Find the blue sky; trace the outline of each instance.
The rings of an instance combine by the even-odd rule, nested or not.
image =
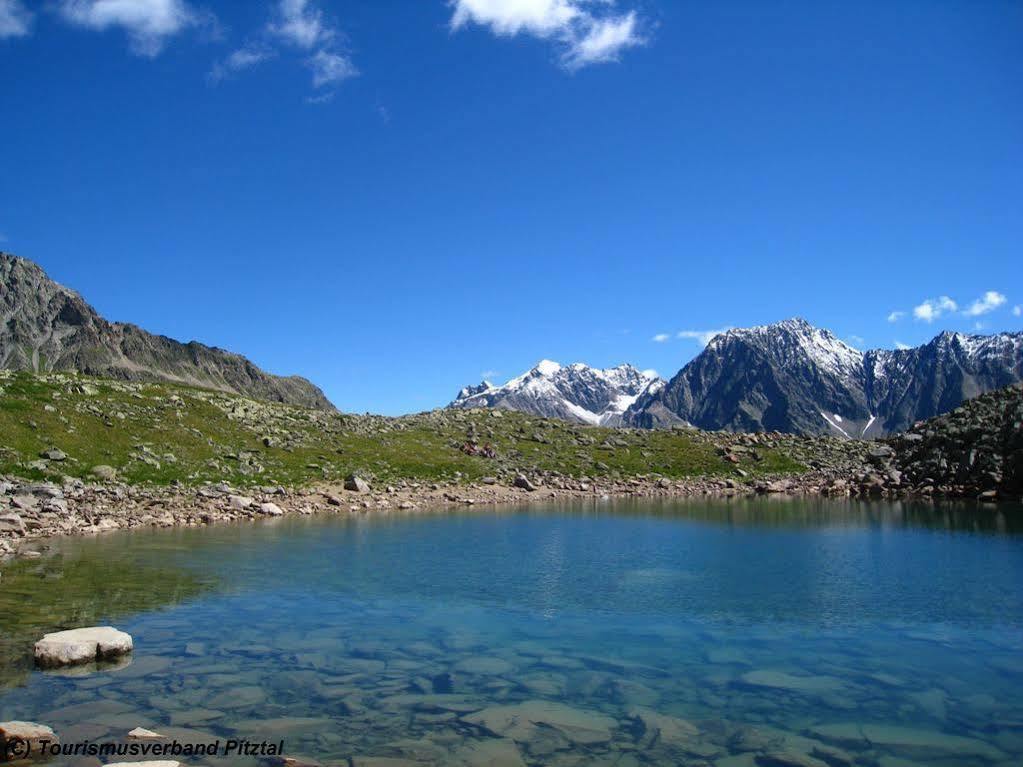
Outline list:
[[[1021,329],[1023,214],[1023,5],[1017,2],[803,2],[640,0],[237,0],[0,0],[0,247],[39,262],[54,278],[78,290],[109,318],[239,351],[273,372],[305,374],[344,410],[398,413],[440,406],[485,372],[499,382],[546,358],[604,366],[626,361],[671,376],[697,352],[706,331],[801,316],[864,348],[922,343],[942,329]]]

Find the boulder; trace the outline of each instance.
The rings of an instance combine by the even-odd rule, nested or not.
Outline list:
[[[371,487],[365,480],[354,474],[350,474],[345,480],[344,485],[345,489],[351,491],[361,493],[367,493],[371,491]]]
[[[523,475],[517,475],[513,482],[514,487],[526,490],[531,492],[536,490],[536,486],[526,477]]]
[[[15,513],[9,513],[5,514],[0,514],[0,533],[13,533],[17,535],[24,535],[26,529],[25,524],[21,516]]]
[[[270,502],[259,504],[259,512],[264,515],[271,516],[281,516],[285,513],[277,504]]]
[[[132,636],[108,626],[73,629],[47,634],[35,644],[34,653],[36,662],[40,667],[47,668],[81,664],[118,658],[131,652],[133,648]]]
[[[39,457],[49,460],[60,462],[67,460],[67,454],[56,448],[51,448],[41,452]]]
[[[0,762],[7,761],[17,761],[21,759],[38,757],[42,742],[59,743],[59,739],[50,727],[32,722],[20,721],[0,722]]]
[[[232,509],[239,510],[245,510],[252,506],[254,502],[252,498],[239,495],[231,495],[229,498],[229,505]]]
[[[112,466],[106,465],[98,465],[91,468],[91,474],[100,480],[108,482],[116,480],[117,472]]]

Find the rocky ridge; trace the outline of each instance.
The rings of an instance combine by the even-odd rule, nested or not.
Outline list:
[[[628,425],[653,428],[683,423],[710,430],[751,431],[781,431],[806,434],[830,434],[846,438],[872,438],[903,431],[916,422],[948,411],[970,398],[1023,380],[1023,332],[980,336],[943,332],[926,345],[910,349],[858,351],[830,333],[797,318],[770,325],[728,331],[713,338],[705,349],[663,387],[640,397],[622,417]]]
[[[184,343],[149,333],[134,325],[107,321],[76,292],[51,280],[36,263],[0,251],[0,368],[35,372],[68,371],[125,380],[167,381],[244,395],[259,399],[321,409],[334,409],[321,390],[302,377],[275,377],[240,355],[196,342]]]

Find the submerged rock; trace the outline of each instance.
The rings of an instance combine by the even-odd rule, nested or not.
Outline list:
[[[133,651],[133,641],[131,635],[108,626],[75,629],[47,634],[35,644],[34,651],[35,661],[40,667],[48,668],[89,663],[97,661],[116,659]]]
[[[820,693],[837,691],[843,688],[843,682],[835,677],[823,676],[798,676],[779,671],[767,670],[757,670],[742,675],[741,680],[744,684],[755,687],[762,687],[802,693]]]
[[[605,743],[611,740],[611,730],[617,726],[616,720],[597,712],[579,710],[559,703],[541,700],[531,700],[516,705],[494,706],[464,717],[463,721],[476,725],[498,736],[507,737],[519,742],[529,742],[537,737],[542,728],[553,728],[570,741],[579,744],[590,744]]]
[[[456,753],[456,757],[468,767],[527,767],[516,745],[511,739],[488,739],[490,740],[469,741]]]

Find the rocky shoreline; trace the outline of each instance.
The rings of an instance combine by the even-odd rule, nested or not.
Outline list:
[[[765,495],[883,498],[972,498],[982,502],[1021,500],[1023,488],[1023,387],[1011,387],[976,398],[949,414],[917,424],[909,431],[884,442],[809,438],[778,434],[707,434],[721,458],[734,467],[734,476],[704,476],[677,480],[655,475],[574,478],[553,472],[504,474],[471,482],[432,483],[404,480],[377,488],[361,477],[350,476],[342,483],[324,483],[303,488],[263,487],[240,489],[224,483],[193,488],[137,486],[115,483],[88,483],[68,477],[63,483],[22,481],[0,477],[0,559],[38,556],[47,539],[68,535],[90,535],[113,531],[152,527],[197,526],[299,514],[413,511],[559,500],[634,497],[696,497],[723,498]],[[763,448],[780,450],[809,469],[799,474],[750,477],[739,465]]]

